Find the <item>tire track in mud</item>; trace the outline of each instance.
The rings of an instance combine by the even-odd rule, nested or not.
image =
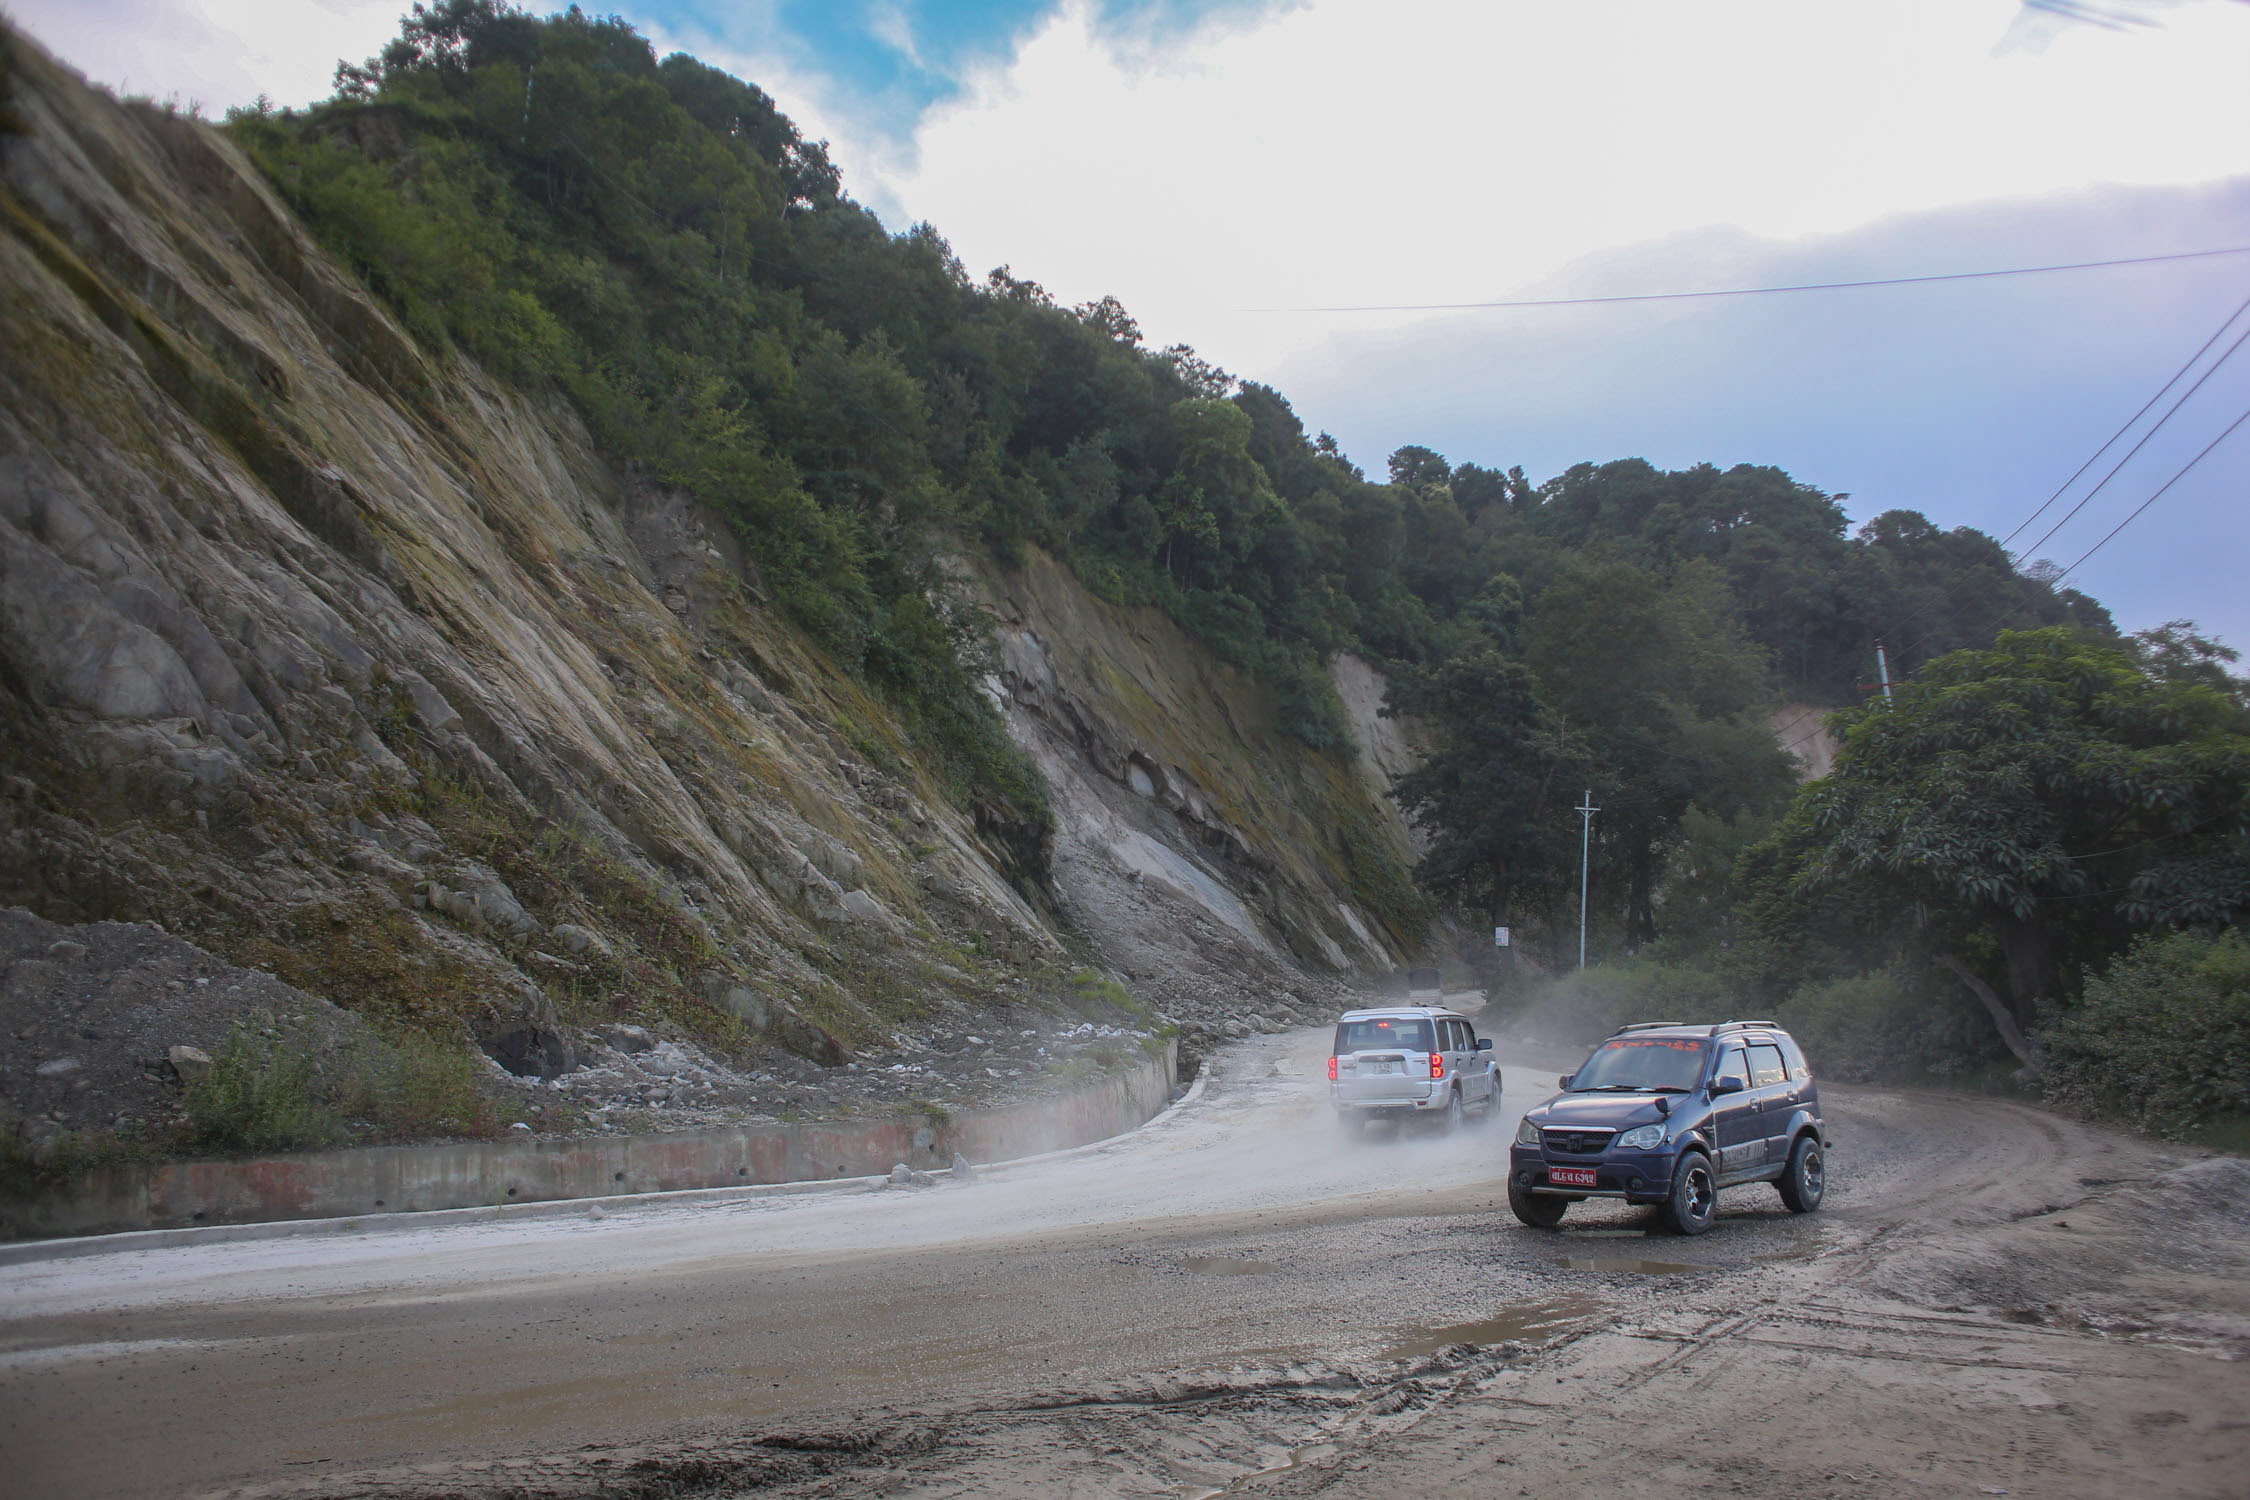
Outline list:
[[[1088,1398],[1072,1441],[1051,1430],[1028,1442],[992,1412],[970,1415],[929,1459],[894,1470],[868,1492],[926,1495],[1078,1492],[1090,1480],[1116,1494],[1445,1493],[1425,1462],[1430,1443],[1482,1455],[1490,1437],[1431,1434],[1431,1420],[1473,1404],[1481,1433],[1514,1434],[1525,1446],[1591,1408],[1629,1431],[1637,1414],[1660,1426],[1676,1383],[1757,1387],[1776,1381],[1776,1363],[1896,1368],[1916,1382],[2007,1393],[2029,1413],[2068,1411],[2045,1387],[2139,1387],[2143,1433],[2168,1430],[2179,1415],[2163,1402],[2199,1375],[2177,1346],[2119,1350],[2098,1326],[2048,1327],[2022,1309],[1927,1311],[1856,1291],[1877,1267],[1932,1232],[2003,1232],[2027,1219],[2104,1205],[2103,1192],[2136,1180],[2085,1176],[2087,1163],[2114,1159],[2150,1172],[2170,1159],[2122,1138],[2014,1104],[1923,1095],[1854,1097],[1845,1109],[1869,1135],[1891,1128],[1905,1150],[1800,1257],[1725,1274],[1699,1312],[1604,1322],[1598,1313],[1539,1347],[1460,1345],[1386,1375],[1361,1368],[1351,1379],[1250,1379],[1155,1404]],[[1539,1488],[1629,1479],[1637,1466],[1610,1453],[1594,1463],[1517,1465]],[[2008,1473],[2042,1478],[2051,1493],[2105,1493],[2114,1477],[2071,1490],[2069,1474],[2016,1453]],[[1869,1470],[1824,1469],[1817,1480],[1861,1482],[1881,1466],[1864,1447],[1848,1460]],[[1367,1457],[1404,1442],[1417,1452],[1413,1460],[1369,1472]],[[1887,1433],[1879,1442],[1909,1452],[1914,1431]],[[1973,1150],[1933,1150],[1926,1142],[1968,1137]],[[1927,1481],[1892,1472],[1897,1489],[1913,1494]],[[800,1493],[855,1492],[832,1479]],[[1097,1424],[1082,1415],[1099,1399],[1110,1403]],[[1908,1111],[1910,1125],[1885,1124],[1886,1110]],[[1913,1454],[1928,1467],[1944,1466],[1936,1449]],[[2205,1473],[2215,1495],[2232,1480]],[[1752,1466],[1778,1482],[1783,1465]],[[1736,1304],[1712,1313],[1710,1299]],[[1801,1471],[1789,1483],[1816,1483]]]

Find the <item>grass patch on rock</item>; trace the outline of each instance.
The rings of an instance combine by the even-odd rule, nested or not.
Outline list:
[[[492,1101],[478,1088],[484,1064],[466,1040],[448,1042],[409,1030],[356,1036],[337,1048],[319,1051],[273,1013],[259,1013],[236,1022],[208,1073],[190,1083],[184,1093],[189,1122],[186,1145],[207,1151],[238,1152],[313,1150],[331,1146],[453,1138],[492,1138],[500,1131]]]

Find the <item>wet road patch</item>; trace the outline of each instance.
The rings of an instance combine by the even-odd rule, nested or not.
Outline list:
[[[1539,1343],[1602,1310],[1601,1304],[1590,1298],[1573,1296],[1517,1305],[1476,1321],[1449,1325],[1408,1327],[1397,1330],[1393,1342],[1381,1351],[1380,1359],[1401,1360],[1428,1355],[1455,1344],[1489,1345],[1514,1342]]]

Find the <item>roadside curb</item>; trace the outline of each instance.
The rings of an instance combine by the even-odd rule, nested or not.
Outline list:
[[[172,1228],[0,1244],[0,1267],[176,1247],[267,1240],[382,1234],[459,1224],[496,1224],[587,1215],[593,1209],[619,1212],[737,1202],[767,1198],[868,1194],[888,1189],[888,1176],[863,1176],[838,1179],[681,1190],[359,1216]],[[1084,1145],[973,1167],[976,1177],[1092,1154],[1150,1129],[1201,1098],[1210,1070],[1206,1065],[1181,1097],[1132,1129]]]

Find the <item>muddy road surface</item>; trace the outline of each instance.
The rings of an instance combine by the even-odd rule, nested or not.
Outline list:
[[[1550,1093],[1558,1059],[1502,1045],[1507,1106],[1450,1137],[1339,1136],[1324,1107],[1323,1032],[1241,1043],[1213,1061],[1194,1100],[1120,1142],[953,1185],[146,1251],[0,1267],[0,1472],[19,1495],[1384,1495],[1719,1492],[1882,1495],[2250,1495],[2250,1162],[2177,1153],[2004,1102],[1829,1087],[1831,1193],[1818,1214],[1794,1217],[1765,1186],[1729,1190],[1713,1232],[1692,1241],[1661,1235],[1646,1210],[1580,1204],[1556,1233],[1517,1226],[1503,1202],[1504,1154],[1520,1110]]]

